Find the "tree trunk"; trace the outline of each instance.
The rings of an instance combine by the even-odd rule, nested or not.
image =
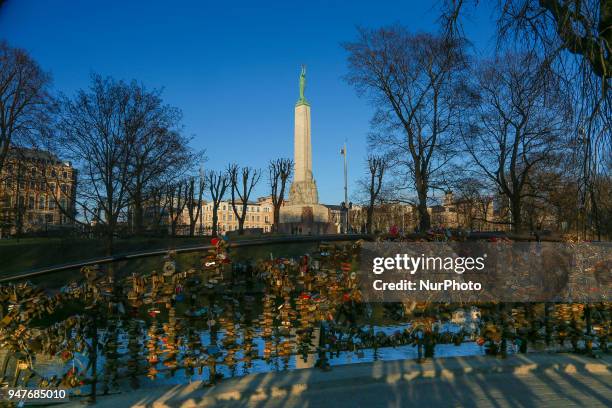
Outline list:
[[[519,197],[512,197],[510,201],[511,201],[511,206],[512,224],[513,232],[517,233],[521,232],[522,228],[521,202]]]
[[[135,198],[133,203],[134,207],[134,220],[133,218],[134,226],[134,231],[136,235],[141,235],[144,229],[143,226],[144,223],[143,218],[143,211],[142,200],[139,198]]]
[[[373,218],[374,206],[371,204],[367,209],[366,228],[366,233],[370,234],[373,233],[372,228]]]
[[[212,226],[212,236],[215,237],[218,235],[218,215],[217,210],[218,212],[218,207],[216,206],[213,207]]]
[[[429,213],[427,210],[426,195],[419,192],[419,201],[417,207],[419,218],[419,231],[424,232],[428,231],[431,227],[431,221]]]
[[[114,225],[110,224],[111,225],[107,225],[106,238],[105,247],[106,245],[106,255],[108,256],[112,255],[113,251],[114,241]]]
[[[278,206],[274,206],[273,215],[273,230],[278,233],[280,218],[280,202]]]

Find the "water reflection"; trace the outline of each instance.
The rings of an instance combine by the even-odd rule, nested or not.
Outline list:
[[[527,350],[527,343],[534,350],[568,342],[575,349],[592,348],[595,343],[605,350],[609,341],[610,303],[587,306],[579,304],[487,304],[473,305],[416,303],[366,304],[362,300],[355,272],[360,244],[322,244],[317,252],[294,259],[274,259],[232,264],[224,240],[215,240],[216,248],[202,256],[200,267],[179,271],[172,252],[168,254],[160,270],[116,277],[111,268],[85,268],[82,281],[70,283],[57,293],[47,293],[29,284],[9,285],[0,288],[1,313],[0,334],[1,349],[11,353],[0,357],[5,380],[24,385],[59,386],[87,392],[94,381],[104,393],[127,386],[138,387],[146,383],[180,383],[201,379],[211,386],[223,378],[263,371],[318,367],[326,369],[335,364],[382,359],[429,358],[439,355],[502,354]],[[55,371],[41,363],[48,358],[56,358]]]

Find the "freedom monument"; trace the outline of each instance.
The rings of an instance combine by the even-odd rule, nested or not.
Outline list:
[[[319,203],[317,187],[312,170],[311,116],[310,111],[310,106],[304,95],[306,84],[306,67],[302,66],[299,83],[299,98],[295,106],[294,117],[294,177],[290,188],[288,202],[280,209],[279,232],[295,234],[320,234],[331,233],[335,231],[334,225],[330,222],[329,209]]]

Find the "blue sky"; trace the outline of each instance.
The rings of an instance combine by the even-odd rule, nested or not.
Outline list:
[[[8,0],[0,11],[0,36],[12,45],[27,49],[43,68],[53,75],[55,89],[70,95],[77,89],[87,87],[92,72],[127,80],[136,79],[149,87],[163,88],[165,101],[183,110],[186,134],[194,136],[194,147],[207,149],[206,168],[223,169],[229,161],[264,169],[271,158],[293,156],[293,109],[298,96],[298,77],[301,63],[308,66],[307,98],[311,104],[312,114],[313,169],[322,203],[335,204],[343,200],[342,159],[338,151],[347,139],[349,155],[349,189],[354,192],[355,183],[364,173],[364,160],[367,154],[366,138],[373,109],[366,100],[358,98],[353,89],[341,79],[346,73],[346,54],[339,44],[354,39],[357,25],[373,28],[398,22],[415,31],[434,31],[438,1],[262,1],[229,2],[187,1],[68,1]],[[466,24],[466,33],[480,53],[492,49],[493,23],[490,19],[491,9],[485,4],[472,13]],[[263,176],[256,193],[267,194],[267,180]]]

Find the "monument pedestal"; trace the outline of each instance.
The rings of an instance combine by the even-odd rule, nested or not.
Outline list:
[[[298,204],[294,205],[287,205],[281,208],[280,213],[279,232],[288,234],[309,235],[330,234],[336,232],[335,225],[329,222],[329,211],[327,207],[319,204]]]

